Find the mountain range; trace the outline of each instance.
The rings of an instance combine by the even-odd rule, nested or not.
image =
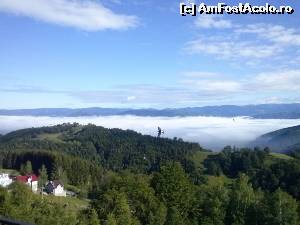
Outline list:
[[[189,116],[205,116],[228,117],[246,116],[258,119],[300,119],[300,103],[294,103],[292,104],[271,104],[249,105],[240,106],[234,105],[210,106],[198,107],[176,108],[157,109],[149,108],[141,109],[119,108],[100,108],[96,107],[90,108],[78,108],[74,109],[70,108],[50,108],[28,109],[15,109],[11,110],[7,109],[0,109],[0,115],[13,116],[39,116],[62,117],[96,116],[132,115],[137,116],[149,116],[156,117],[160,116],[169,117],[174,117],[178,116],[182,117]]]

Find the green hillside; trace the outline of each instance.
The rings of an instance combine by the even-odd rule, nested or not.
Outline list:
[[[108,129],[91,125],[83,126],[76,124],[64,124],[59,126],[25,129],[10,133],[0,138],[0,165],[1,171],[13,174],[36,174],[40,176],[39,184],[48,179],[62,181],[66,190],[74,192],[74,197],[58,197],[35,194],[25,185],[17,182],[6,188],[0,188],[0,215],[6,217],[41,225],[51,225],[55,224],[74,225],[206,225],[258,224],[262,225],[285,224],[298,225],[300,218],[299,208],[300,194],[300,162],[297,157],[271,152],[267,149],[242,149],[226,147],[219,153],[206,151],[197,144],[185,142],[179,139],[156,138],[131,131],[125,131],[117,129]]]
[[[265,147],[269,147],[272,151],[286,153],[300,149],[300,126],[293,126],[295,127],[291,127],[282,129],[265,134],[256,139],[251,145],[256,146]]]
[[[155,171],[159,169],[160,165],[170,161],[178,161],[185,165],[189,161],[193,163],[192,157],[200,152],[207,152],[196,143],[185,142],[180,139],[157,138],[148,135],[144,135],[130,130],[112,129],[108,129],[93,125],[83,126],[75,123],[73,124],[65,124],[49,127],[34,128],[19,130],[0,137],[0,151],[45,151],[62,153],[78,157],[97,163],[106,169],[110,169],[116,171],[124,169],[129,169],[142,172]]]

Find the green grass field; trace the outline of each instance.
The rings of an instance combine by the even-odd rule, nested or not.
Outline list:
[[[0,173],[6,173],[10,175],[14,175],[15,176],[20,175],[19,171],[11,169],[0,169]]]
[[[60,136],[63,134],[61,133],[56,133],[52,134],[44,134],[38,135],[36,139],[39,140],[46,140],[56,142],[63,142],[60,138]]]
[[[56,203],[62,205],[64,205],[67,210],[72,213],[76,213],[81,210],[87,208],[89,204],[89,200],[87,199],[81,199],[73,197],[58,197],[51,195],[45,196],[44,194],[43,198],[45,198],[50,202]]]
[[[290,156],[285,154],[277,153],[270,153],[271,156],[275,158],[287,160],[289,160],[294,159]]]

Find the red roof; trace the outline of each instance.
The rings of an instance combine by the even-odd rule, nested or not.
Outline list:
[[[32,179],[32,183],[34,181],[38,181],[38,177],[36,175],[32,174],[32,175],[21,176],[17,176],[16,179],[18,181],[23,183],[27,183],[30,177]]]

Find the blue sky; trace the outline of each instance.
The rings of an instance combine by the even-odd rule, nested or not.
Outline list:
[[[179,14],[179,1],[171,0],[162,1],[150,0],[112,0],[96,1],[78,0],[74,1],[64,0],[0,0],[0,108],[81,107],[132,107],[137,108],[152,107],[157,108],[233,104],[285,103],[300,102],[300,3],[296,1],[272,1],[276,6],[280,4],[293,6],[295,10],[294,15],[238,15],[183,17]],[[265,4],[265,1],[248,1],[256,5]],[[240,1],[227,1],[232,5]],[[218,1],[207,1],[208,5]]]

